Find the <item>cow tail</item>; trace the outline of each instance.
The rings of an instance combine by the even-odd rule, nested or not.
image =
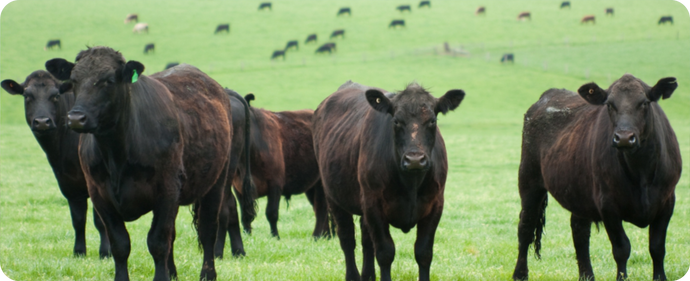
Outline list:
[[[242,194],[238,197],[241,201],[242,211],[242,223],[246,231],[251,231],[251,224],[256,216],[258,206],[256,203],[257,191],[252,179],[250,160],[251,155],[250,151],[251,145],[251,116],[249,103],[245,99],[238,95],[238,97],[241,101],[245,110],[245,131],[244,150],[245,154],[244,161],[245,170],[242,187]]]
[[[535,242],[534,240],[535,248],[535,254],[537,259],[541,258],[540,254],[541,244],[541,239],[545,225],[546,221],[545,211],[548,204],[548,197],[549,196],[545,195],[540,209],[539,218],[535,231]]]

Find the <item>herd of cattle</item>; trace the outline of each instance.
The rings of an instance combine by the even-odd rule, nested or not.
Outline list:
[[[449,170],[444,140],[437,126],[437,116],[457,109],[465,97],[465,91],[453,88],[437,99],[415,82],[397,93],[348,81],[326,97],[316,109],[275,112],[250,106],[255,94],[242,95],[221,85],[194,66],[173,64],[161,72],[142,76],[145,66],[110,48],[98,46],[79,52],[74,63],[58,57],[45,63],[46,70],[36,70],[21,83],[7,79],[0,83],[5,92],[24,97],[26,121],[45,154],[69,206],[75,233],[74,256],[86,255],[85,230],[88,197],[92,200],[95,226],[101,237],[99,256],[115,261],[115,280],[128,280],[129,235],[124,224],[152,211],[153,221],[146,241],[156,267],[154,280],[169,280],[177,275],[174,259],[175,220],[180,205],[192,205],[193,219],[204,260],[199,279],[216,280],[215,258],[223,258],[225,236],[229,234],[232,256],[246,256],[239,227],[251,234],[257,198],[267,196],[266,214],[273,237],[280,238],[277,225],[281,195],[289,200],[292,195],[305,193],[316,215],[313,238],[338,236],[345,259],[347,280],[376,280],[375,260],[380,268],[380,280],[388,280],[396,250],[388,227],[396,227],[406,233],[416,226],[415,258],[419,267],[419,280],[429,280],[435,234],[444,208],[444,189]],[[571,213],[571,226],[581,280],[594,279],[589,253],[591,223],[603,223],[612,245],[618,280],[627,278],[626,264],[632,249],[621,222],[649,228],[649,250],[653,260],[653,280],[666,280],[664,262],[666,233],[675,203],[675,188],[681,174],[681,156],[675,134],[657,100],[669,98],[678,86],[675,77],[661,78],[653,87],[627,73],[604,90],[594,83],[583,84],[575,93],[564,89],[548,89],[525,113],[518,185],[522,208],[518,226],[518,256],[512,279],[528,279],[527,254],[531,243],[539,257],[548,193]],[[360,216],[363,257],[361,274],[355,262],[355,228],[353,215]],[[290,48],[299,48],[297,40],[288,42],[281,56]],[[229,24],[217,26],[216,33],[229,30]],[[138,15],[129,15],[125,22],[138,21]],[[350,8],[342,8],[337,15],[350,14]],[[60,46],[59,40],[52,40],[47,47]],[[421,1],[419,7],[430,7],[430,1]],[[273,9],[268,1],[258,9]],[[512,54],[503,57],[501,61],[513,61]],[[401,11],[410,11],[409,5],[396,8]],[[330,36],[345,36],[342,29]],[[305,42],[317,41],[314,33]],[[153,43],[144,52],[155,51]],[[324,48],[335,51],[335,43]],[[476,14],[486,13],[482,6]]]

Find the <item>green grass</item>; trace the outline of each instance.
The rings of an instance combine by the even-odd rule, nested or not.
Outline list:
[[[553,87],[573,90],[593,80],[603,87],[627,72],[651,84],[665,76],[677,76],[680,85],[670,100],[660,101],[679,137],[685,172],[676,190],[677,203],[667,236],[666,272],[670,280],[680,279],[690,268],[690,181],[686,174],[690,169],[690,18],[685,7],[674,1],[572,1],[572,10],[558,10],[559,1],[543,0],[517,1],[432,1],[432,8],[401,15],[394,8],[400,1],[273,1],[273,11],[256,12],[259,1],[65,1],[19,0],[6,5],[0,16],[0,78],[21,81],[51,58],[62,57],[71,61],[84,46],[107,45],[121,51],[127,59],[142,61],[148,74],[162,70],[169,61],[194,64],[222,84],[243,93],[254,92],[258,98],[252,105],[277,111],[313,108],[347,79],[396,91],[415,79],[438,97],[453,87],[464,89],[468,94],[459,109],[441,117],[440,126],[447,144],[450,169],[445,193],[446,204],[435,242],[432,280],[509,280],[517,257],[517,225],[520,202],[516,185],[520,153],[522,115],[543,91]],[[59,191],[45,157],[25,124],[21,98],[0,93],[0,267],[13,280],[105,280],[114,278],[114,262],[98,260],[98,236],[90,217],[87,228],[87,258],[72,258],[73,235],[67,203]],[[314,218],[305,196],[295,196],[288,210],[282,201],[279,225],[282,240],[272,239],[264,216],[257,218],[253,236],[244,235],[246,258],[217,260],[218,280],[343,280],[344,258],[336,239],[313,242],[310,237]],[[531,280],[577,280],[577,267],[569,226],[569,213],[550,198],[541,261],[529,257]],[[175,254],[180,280],[196,280],[202,263],[187,206],[178,215]],[[145,243],[151,219],[149,214],[127,225],[133,243],[128,265],[132,280],[145,280],[153,277],[153,263]],[[650,280],[652,273],[647,231],[626,223],[625,227],[633,248],[627,269],[631,280]],[[415,280],[418,274],[413,252],[414,234],[392,230],[397,249],[393,270],[394,280]],[[615,265],[604,229],[592,233],[590,252],[595,274],[601,281],[615,279]],[[332,55],[313,55],[316,46],[302,44],[308,34],[317,33],[321,45],[333,29],[345,28],[346,39],[335,39],[339,51]],[[135,12],[150,25],[150,34],[131,34],[132,24],[123,24],[124,15]],[[270,54],[291,39],[300,40],[300,51],[289,51],[285,60],[269,61]],[[442,55],[443,41],[470,54],[460,56]],[[63,50],[42,51],[46,40],[60,37]],[[230,22],[231,34],[212,35],[216,24]],[[499,58],[505,52],[515,52],[515,65],[500,65]],[[390,19],[405,18],[406,29],[387,30]],[[673,14],[675,25],[657,26],[659,15]],[[579,19],[586,14],[596,14],[597,25],[579,25]],[[532,12],[532,21],[516,22],[516,15],[525,9]],[[351,6],[352,17],[335,17],[341,6]],[[143,45],[154,41],[157,53],[143,55]],[[473,12],[480,4],[488,7],[486,16],[474,17]],[[604,17],[605,7],[615,7],[615,17]],[[361,246],[356,251],[361,268]],[[266,201],[259,201],[262,214]]]

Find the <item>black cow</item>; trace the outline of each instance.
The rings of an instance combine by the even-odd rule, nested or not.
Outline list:
[[[376,280],[374,257],[380,266],[381,280],[391,280],[390,272],[395,253],[395,247],[389,231],[391,225],[406,233],[416,226],[415,257],[419,267],[419,280],[429,280],[429,271],[433,255],[434,238],[444,205],[443,195],[448,166],[444,141],[436,124],[437,114],[455,110],[466,94],[461,90],[450,90],[443,97],[436,99],[420,86],[412,84],[399,94],[391,94],[381,89],[364,86],[350,81],[343,85],[320,104],[314,114],[313,123],[314,147],[329,208],[337,224],[337,234],[346,260],[346,280]],[[352,215],[363,216],[360,220],[362,235],[363,264],[361,277],[355,263],[355,228]]]
[[[519,253],[513,277],[516,280],[528,279],[527,254],[530,244],[534,241],[536,254],[539,258],[548,192],[565,208],[571,212],[570,224],[578,263],[580,280],[594,280],[589,254],[589,236],[592,222],[603,223],[611,243],[613,255],[617,266],[616,275],[618,281],[627,278],[626,264],[632,247],[621,222],[626,221],[640,227],[649,227],[649,249],[653,263],[653,280],[666,280],[663,264],[667,226],[672,215],[675,201],[674,191],[680,177],[682,165],[678,142],[669,122],[657,101],[669,98],[677,86],[675,78],[662,78],[653,88],[627,73],[604,91],[593,82],[581,86],[576,93],[561,89],[551,89],[542,94],[539,100],[529,108],[524,119],[522,150],[518,182],[522,208],[518,228]]]
[[[344,8],[340,8],[337,14],[337,16],[338,16],[342,15],[346,13],[351,16],[351,9],[348,7],[342,7]]]
[[[285,50],[286,51],[291,48],[293,47],[297,50],[299,49],[298,45],[298,41],[296,40],[290,40],[292,41],[288,41],[286,45]]]
[[[148,247],[155,264],[155,280],[169,280],[177,275],[172,252],[175,238],[175,219],[180,205],[194,204],[193,211],[194,223],[203,253],[203,260],[200,279],[212,280],[216,278],[214,248],[218,227],[218,215],[221,208],[226,180],[234,175],[228,173],[232,132],[231,121],[232,115],[228,96],[217,82],[193,66],[182,65],[148,76],[142,75],[145,66],[136,61],[128,61],[119,53],[108,47],[93,47],[79,53],[74,64],[62,59],[54,59],[46,62],[46,67],[56,78],[69,81],[62,85],[61,91],[74,90],[76,97],[74,105],[67,115],[68,126],[81,134],[79,155],[93,204],[104,223],[111,244],[116,280],[129,280],[127,262],[131,247],[125,221],[132,221],[149,212],[153,211],[153,221],[147,239]],[[254,193],[250,184],[245,192]]]
[[[612,8],[606,8],[606,15],[610,15],[613,16],[614,14],[614,9]]]
[[[421,8],[427,6],[425,7],[431,8],[431,6],[430,1],[420,1],[419,6],[417,7]]]
[[[520,20],[527,19],[531,20],[531,14],[532,13],[524,11],[526,12],[522,12],[518,15],[517,20]]]
[[[285,61],[285,50],[275,50],[272,55],[271,58],[271,60],[273,60],[277,58],[282,56]]]
[[[171,62],[167,64],[165,68],[166,69],[168,69],[176,66],[180,64],[177,62]]]
[[[338,36],[341,36],[339,37],[344,38],[345,31],[342,29],[338,30],[334,30],[330,36],[330,39],[332,39]]]
[[[566,7],[570,9],[571,7],[571,5],[570,1],[563,1],[560,6],[560,10],[561,9]]]
[[[397,6],[396,9],[400,11],[401,12],[402,12],[406,11],[411,12],[411,6],[409,5],[399,5],[401,6]]]
[[[305,41],[305,45],[306,44],[310,42],[315,42],[316,44],[317,40],[317,34],[310,34]]]
[[[393,28],[398,26],[405,27],[405,21],[403,20],[392,20],[388,27],[389,28]]]
[[[258,10],[262,10],[268,8],[270,10],[272,10],[272,3],[270,2],[262,2],[258,8]]]
[[[56,45],[60,50],[61,48],[61,43],[60,39],[56,39],[52,40],[49,40],[44,48],[44,50],[53,49]]]
[[[216,34],[220,32],[224,31],[229,34],[230,24],[225,23],[227,24],[219,24],[216,28],[214,32],[214,34]]]
[[[673,24],[673,20],[672,16],[662,16],[658,22],[658,25],[663,23],[664,25],[667,22],[671,22],[669,23]]]
[[[479,6],[475,12],[475,15],[485,15],[486,8],[483,6],[480,6],[480,8]]]
[[[23,96],[26,120],[36,140],[43,150],[52,169],[60,190],[63,195],[68,201],[75,237],[73,252],[75,256],[86,256],[85,228],[89,194],[78,156],[79,133],[69,130],[66,124],[67,112],[74,103],[74,94],[70,91],[60,94],[59,89],[62,83],[47,72],[40,70],[34,72],[27,77],[24,83],[20,84],[12,80],[4,80],[0,84],[10,94]],[[99,232],[101,240],[99,251],[100,258],[110,257],[110,244],[101,219],[94,210],[93,214],[95,226]]]
[[[334,43],[325,43],[316,50],[315,53],[323,53],[328,52],[329,54],[336,50],[336,44]]]
[[[503,55],[501,59],[501,63],[509,62],[514,63],[514,54],[512,53],[507,53]]]
[[[128,14],[125,19],[124,22],[125,24],[129,23],[133,21],[138,23],[138,14],[134,14]]]
[[[148,54],[151,51],[155,51],[155,47],[154,43],[150,43],[145,45],[144,54]]]

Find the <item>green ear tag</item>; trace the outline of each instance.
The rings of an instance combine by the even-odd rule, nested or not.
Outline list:
[[[135,83],[138,79],[138,75],[136,70],[133,70],[133,74],[131,83]]]

